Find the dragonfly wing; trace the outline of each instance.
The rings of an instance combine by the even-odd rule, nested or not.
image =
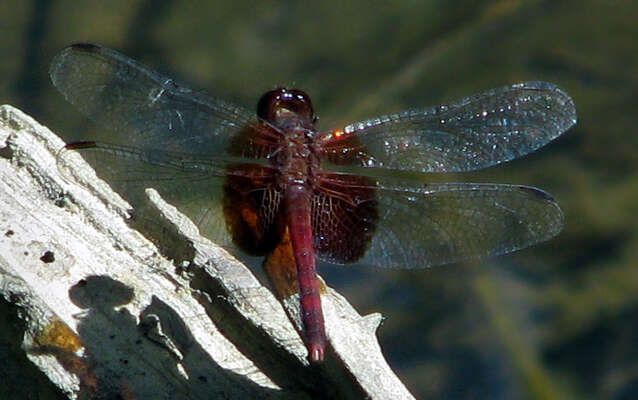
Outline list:
[[[136,217],[153,217],[153,211],[149,209],[144,189],[149,188],[156,189],[163,199],[176,207],[198,225],[201,234],[226,247],[233,247],[232,240],[226,226],[224,203],[224,185],[228,178],[234,174],[243,177],[247,175],[247,171],[261,170],[268,176],[269,168],[258,164],[237,164],[235,159],[231,158],[224,159],[211,157],[201,157],[188,154],[160,151],[146,152],[135,147],[96,142],[79,142],[69,144],[58,153],[57,160],[58,169],[67,180],[77,183],[77,160],[72,159],[79,154],[97,171],[97,175],[107,182],[133,206]]]
[[[331,257],[331,253],[318,252],[321,258],[330,262],[358,262],[364,264],[392,268],[419,268],[455,262],[469,259],[500,255],[524,248],[555,236],[563,227],[563,214],[555,200],[546,192],[532,187],[512,185],[468,183],[440,183],[413,185],[394,184],[378,185],[373,191],[374,197],[361,198],[360,208],[373,204],[376,214],[370,213],[359,218],[372,218],[373,222],[367,225],[374,231],[369,234],[370,240],[362,257],[357,260]]]
[[[576,112],[573,100],[563,91],[554,85],[544,82],[528,82],[495,89],[448,104],[421,110],[413,110],[368,120],[349,125],[344,128],[322,134],[321,140],[326,159],[337,166],[342,165],[354,165],[361,168],[381,168],[423,172],[458,172],[476,170],[511,160],[529,153],[543,146],[560,135],[576,123]]]
[[[378,220],[378,211],[375,196],[376,185],[373,180],[361,176],[338,174],[320,173],[312,201],[312,221],[315,250],[318,257],[325,261],[338,264],[351,263],[357,261],[363,256],[375,230]]]
[[[131,145],[143,149],[164,149],[201,155],[216,155],[230,148],[236,133],[247,127],[260,128],[261,124],[251,112],[192,90],[143,66],[137,62],[115,51],[94,44],[76,44],[66,48],[55,57],[50,68],[51,79],[58,90],[85,115],[113,131],[109,142]]]

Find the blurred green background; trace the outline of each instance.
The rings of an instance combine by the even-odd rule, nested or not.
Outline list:
[[[47,73],[50,60],[62,47],[81,40],[103,44],[206,92],[252,109],[262,93],[279,85],[295,86],[310,93],[323,129],[364,117],[441,103],[498,86],[529,80],[549,80],[566,90],[575,100],[579,117],[577,126],[538,152],[502,166],[449,179],[535,185],[555,195],[566,215],[565,231],[551,241],[514,254],[482,262],[449,265],[426,270],[396,271],[325,267],[320,272],[363,313],[379,311],[388,317],[378,333],[385,353],[396,372],[417,397],[449,399],[638,399],[638,271],[633,261],[638,253],[638,132],[638,1],[456,1],[326,1],[309,4],[292,2],[136,1],[6,1],[0,2],[0,103],[16,105],[68,140],[95,127],[73,109],[51,85]],[[27,363],[16,342],[0,341],[4,354],[12,354],[11,362],[24,367],[20,375],[0,371],[0,398],[39,398],[56,390],[25,382],[44,381]],[[4,332],[16,326],[15,310],[0,302]]]

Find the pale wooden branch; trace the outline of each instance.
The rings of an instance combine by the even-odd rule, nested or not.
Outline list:
[[[171,250],[171,244],[158,247],[127,224],[129,206],[105,184],[96,178],[92,170],[78,157],[70,167],[81,186],[65,181],[58,172],[55,155],[64,143],[49,130],[12,106],[1,106],[0,111],[0,263],[0,293],[19,308],[27,324],[23,342],[28,357],[71,399],[118,394],[124,398],[160,398],[189,399],[230,398],[244,399],[269,398],[345,398],[406,399],[413,398],[386,363],[374,334],[382,318],[376,313],[363,318],[338,294],[330,288],[322,297],[330,347],[327,362],[318,366],[308,365],[306,349],[281,304],[243,264],[199,234],[197,227],[153,190],[147,189],[148,200],[158,208],[158,218],[168,221],[169,232],[186,250]],[[283,302],[294,321],[298,308],[297,298]],[[172,261],[161,254],[190,257]]]

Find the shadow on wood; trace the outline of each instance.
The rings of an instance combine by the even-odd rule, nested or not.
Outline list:
[[[124,398],[265,398],[280,399],[341,398],[401,399],[413,398],[385,362],[374,334],[382,318],[377,313],[362,318],[341,296],[329,288],[322,298],[330,347],[327,362],[318,366],[308,365],[306,350],[298,333],[299,321],[291,322],[284,309],[292,316],[298,315],[298,297],[280,303],[243,264],[199,234],[197,227],[150,188],[145,192],[172,240],[160,242],[160,249],[127,224],[130,207],[78,157],[70,167],[81,186],[67,182],[59,174],[55,155],[64,143],[47,129],[15,108],[3,105],[0,110],[0,200],[3,205],[0,215],[0,293],[19,308],[27,323],[23,344],[28,356],[64,393],[85,398],[117,394]]]

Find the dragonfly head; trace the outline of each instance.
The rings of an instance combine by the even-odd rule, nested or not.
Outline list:
[[[275,126],[284,130],[291,127],[300,127],[311,130],[313,129],[317,119],[314,114],[312,103],[309,97],[305,92],[295,89],[278,88],[264,94],[258,102],[257,111],[258,116],[267,121]]]

